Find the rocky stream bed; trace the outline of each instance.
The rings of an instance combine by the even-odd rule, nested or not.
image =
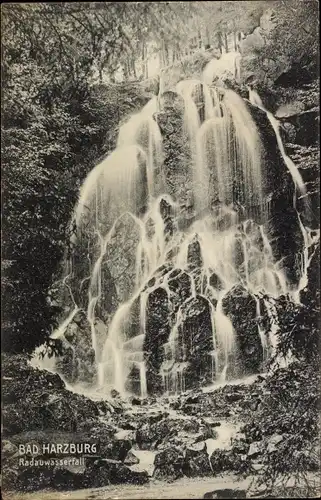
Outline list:
[[[296,366],[278,371],[277,377],[263,375],[253,376],[227,385],[221,384],[198,391],[190,391],[180,396],[141,399],[133,397],[123,401],[115,390],[105,399],[97,394],[92,398],[69,391],[58,375],[34,368],[21,356],[10,356],[3,359],[3,404],[3,486],[7,492],[7,498],[33,498],[33,490],[43,490],[43,498],[62,498],[68,493],[69,498],[125,498],[129,491],[131,498],[158,498],[161,491],[162,498],[243,498],[258,495],[258,491],[267,493],[267,485],[263,484],[258,488],[260,477],[269,465],[271,458],[285,453],[284,474],[294,480],[296,473],[294,461],[286,463],[286,451],[296,432],[290,417],[286,420],[279,407],[278,414],[272,414],[270,420],[260,421],[260,415],[272,392],[292,391],[292,397],[310,377],[310,394],[312,403],[317,405],[317,381]],[[80,466],[72,465],[36,465],[20,466],[18,460],[41,460],[42,456],[21,455],[19,445],[35,444],[40,450],[43,443],[93,443],[98,447],[94,456],[88,456]],[[304,465],[306,473],[314,479],[318,469],[317,441],[311,442],[304,435],[296,454],[309,458]],[[210,496],[203,496],[208,492],[223,489],[231,491]],[[62,458],[56,452],[45,458]],[[313,444],[316,451],[315,457],[310,451]]]

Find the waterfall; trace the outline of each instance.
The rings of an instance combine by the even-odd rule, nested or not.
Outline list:
[[[306,212],[309,213],[310,209],[310,205],[307,196],[307,190],[299,170],[291,159],[286,153],[280,133],[279,126],[279,121],[264,106],[260,97],[256,91],[250,88],[249,89],[249,99],[252,104],[263,110],[266,114],[274,130],[279,150],[284,161],[292,177],[294,183],[300,195],[304,200],[304,207]],[[301,257],[301,270],[300,279],[296,290],[291,290],[290,294],[295,302],[300,303],[300,293],[308,283],[307,274],[311,258],[309,257],[310,249],[319,239],[319,232],[318,230],[313,238],[312,235],[312,230],[304,226],[302,222],[301,217],[296,207],[296,196],[294,196],[294,207],[296,210],[300,229],[304,243],[302,256]]]
[[[117,149],[91,171],[87,177],[81,189],[75,217],[77,227],[88,225],[88,223],[97,229],[108,227],[110,210],[116,217],[125,212],[137,213],[144,194],[141,187],[149,169],[145,154],[141,148],[137,145],[131,145]]]
[[[223,59],[210,62],[204,71],[202,80],[185,80],[178,83],[175,89],[184,102],[183,126],[186,139],[186,186],[193,194],[193,215],[181,230],[178,221],[187,215],[179,197],[170,193],[167,184],[159,181],[166,172],[163,164],[168,140],[157,124],[159,99],[154,96],[139,113],[134,114],[120,127],[116,150],[90,171],[82,186],[75,214],[77,229],[74,247],[79,253],[66,268],[69,273],[63,281],[73,302],[60,326],[52,334],[53,339],[64,339],[65,332],[79,311],[85,312],[90,331],[97,377],[94,385],[107,392],[113,387],[123,395],[133,392],[144,398],[154,383],[154,389],[176,395],[191,387],[191,376],[195,377],[195,385],[227,380],[234,371],[239,349],[239,332],[237,322],[227,306],[235,288],[248,294],[258,322],[254,327],[264,360],[268,359],[277,342],[278,325],[273,301],[282,295],[290,294],[298,303],[301,291],[307,284],[307,273],[311,258],[311,249],[319,235],[305,228],[298,213],[299,224],[304,240],[300,281],[297,290],[290,289],[285,276],[282,260],[276,261],[269,236],[261,223],[268,220],[265,186],[266,174],[262,160],[264,147],[257,127],[244,100],[233,91],[212,86],[213,79],[231,68],[239,74],[239,54],[225,54]],[[298,170],[285,152],[277,120],[263,106],[257,93],[250,91],[250,102],[264,110],[274,130],[279,150],[301,195],[306,189]],[[106,303],[106,267],[121,299],[109,309]],[[268,332],[261,318],[263,314],[267,315],[271,326]],[[171,165],[173,177],[176,173],[176,165]],[[104,328],[98,332],[97,319]],[[246,338],[248,324],[242,334]]]
[[[235,334],[232,323],[228,317],[224,314],[222,304],[223,296],[221,296],[217,304],[215,313],[214,315],[215,329],[217,340],[219,346],[222,350],[224,365],[221,373],[219,376],[219,381],[224,382],[226,378],[226,374],[228,367],[229,360],[229,356],[235,347]]]
[[[237,82],[240,78],[240,64],[241,56],[239,52],[232,51],[224,54],[218,59],[212,59],[206,66],[203,72],[203,81],[207,83],[208,85],[212,85],[215,80],[221,80],[228,72],[234,77]]]
[[[195,164],[195,170],[194,177],[197,183],[197,197],[198,209],[202,209],[204,204],[208,209],[210,206],[210,195],[209,191],[210,181],[210,171],[216,172],[216,179],[219,199],[223,206],[227,206],[233,202],[233,172],[231,168],[229,145],[231,139],[229,115],[221,117],[210,118],[203,123],[198,132],[198,141],[199,147],[198,160]]]
[[[246,207],[259,207],[261,213],[264,210],[263,205],[263,182],[261,154],[261,142],[258,130],[251,116],[243,99],[234,92],[230,90],[226,90],[224,94],[223,103],[231,117],[234,127],[235,141],[236,159],[234,159],[234,167],[233,174],[242,173],[242,182],[239,183],[238,189],[241,193],[240,198]],[[239,158],[239,164],[236,163]]]
[[[120,127],[117,145],[118,149],[125,146],[139,145],[146,155],[148,163],[147,174],[148,193],[152,196],[155,195],[155,188],[154,177],[155,169],[160,169],[162,164],[162,137],[158,125],[153,116],[157,111],[157,98],[152,98],[146,105],[141,112],[134,115],[123,125]]]
[[[197,155],[197,133],[200,126],[200,118],[198,109],[195,101],[193,97],[193,93],[195,92],[195,88],[199,87],[201,84],[201,82],[194,80],[186,80],[178,83],[176,87],[177,93],[181,95],[184,101],[184,126],[185,130],[188,135],[190,149],[194,162]]]
[[[258,107],[263,110],[266,114],[274,130],[277,141],[278,146],[283,159],[288,169],[297,188],[302,196],[306,195],[306,187],[299,171],[292,160],[288,156],[285,151],[283,143],[281,137],[279,129],[279,122],[273,115],[273,114],[266,110],[258,94],[255,90],[249,89],[249,99],[252,104]]]

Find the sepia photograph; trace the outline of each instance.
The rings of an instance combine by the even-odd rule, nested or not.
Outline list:
[[[321,378],[320,311],[319,2],[315,0],[64,2],[1,2],[1,161],[2,180],[1,337],[2,418],[1,475],[4,500],[102,500],[288,498],[319,498],[321,494],[320,399]]]

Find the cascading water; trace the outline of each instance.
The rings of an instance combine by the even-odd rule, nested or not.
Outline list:
[[[77,227],[89,224],[97,230],[104,229],[110,224],[109,217],[110,212],[112,212],[113,220],[126,211],[136,214],[139,210],[141,201],[144,195],[141,188],[149,167],[145,153],[137,144],[118,148],[90,172],[81,188],[79,200],[76,211],[75,220]]]
[[[90,328],[96,375],[94,386],[106,391],[113,388],[123,394],[134,391],[144,397],[152,391],[172,394],[185,391],[193,385],[202,385],[229,378],[231,373],[241,376],[235,368],[237,359],[245,355],[233,315],[233,293],[248,294],[247,303],[254,305],[254,334],[261,348],[262,361],[266,360],[276,343],[277,326],[272,304],[266,297],[276,298],[290,292],[297,296],[305,285],[310,256],[306,252],[298,290],[289,289],[281,261],[276,263],[267,232],[262,223],[269,215],[265,207],[265,174],[261,159],[262,145],[259,132],[244,100],[234,92],[210,87],[217,64],[216,60],[204,72],[203,81],[191,80],[180,82],[175,89],[184,101],[183,121],[191,158],[190,181],[196,215],[184,230],[179,230],[177,221],[181,213],[180,200],[173,199],[159,180],[163,170],[163,137],[156,121],[158,108],[157,98],[152,99],[141,112],[133,116],[120,128],[117,149],[88,175],[81,190],[75,218],[78,231],[73,244],[82,248],[82,260],[73,259],[69,273],[75,277],[76,285],[88,283],[81,304],[75,298],[66,318],[51,337],[64,339],[69,326],[80,311],[85,313]],[[111,266],[110,274],[119,280],[124,273],[128,279],[121,292],[123,298],[113,311],[104,316],[104,303],[106,266]],[[274,117],[266,112],[274,129],[281,154],[301,194],[306,189],[294,164],[286,155]],[[307,250],[315,241],[300,220]],[[264,307],[270,323],[269,330],[259,320],[263,313]],[[262,106],[257,95],[252,92],[250,99],[253,104]],[[128,250],[122,250],[128,237],[134,238]],[[83,272],[76,269],[85,258],[87,264]],[[97,321],[106,326],[106,335],[103,328],[98,329]],[[119,272],[119,260],[125,271]]]
[[[134,115],[120,128],[117,145],[118,148],[133,145],[139,145],[145,153],[147,158],[148,164],[147,175],[148,191],[150,195],[155,195],[155,189],[154,174],[156,169],[160,170],[162,163],[162,137],[158,126],[153,116],[158,111],[157,98],[155,97],[148,102],[141,112]]]
[[[295,184],[301,195],[306,195],[306,187],[299,171],[292,160],[288,156],[285,151],[281,137],[279,129],[279,121],[264,107],[261,99],[256,91],[249,88],[249,99],[252,104],[258,107],[263,110],[266,114],[272,126],[276,136],[277,142],[280,152],[287,167],[292,177]]]
[[[275,116],[265,108],[260,97],[257,92],[249,87],[249,101],[254,105],[264,111],[274,130],[279,150],[286,166],[291,174],[294,184],[299,195],[304,201],[304,209],[308,218],[310,214],[310,205],[308,201],[306,187],[302,177],[298,169],[290,157],[286,153],[281,136],[279,122]],[[298,211],[296,205],[297,199],[297,195],[295,192],[293,203],[295,209],[297,213],[298,220],[304,244],[301,259],[301,268],[300,279],[296,290],[292,290],[290,293],[295,302],[300,302],[300,293],[308,283],[307,274],[311,258],[309,250],[312,247],[319,241],[319,231],[314,231],[303,225],[301,216]]]
[[[213,81],[216,80],[221,81],[229,72],[237,82],[240,78],[240,66],[241,54],[238,52],[229,52],[224,54],[218,59],[213,59],[208,63],[203,72],[203,81],[209,85],[212,85]]]

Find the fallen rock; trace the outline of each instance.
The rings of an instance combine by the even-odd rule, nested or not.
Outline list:
[[[2,453],[1,455],[2,459],[5,459],[10,457],[14,455],[18,452],[18,449],[16,445],[10,441],[8,440],[3,440],[2,443]]]
[[[174,480],[179,478],[183,476],[183,470],[184,458],[183,453],[181,449],[177,447],[170,447],[160,452],[155,456],[154,463],[155,468],[154,470],[153,477],[156,479],[161,479]]]
[[[277,451],[277,445],[281,442],[283,441],[283,436],[279,434],[273,434],[269,439],[267,447],[267,452],[270,453]]]
[[[208,455],[206,443],[205,442],[201,442],[189,446],[186,450],[184,463],[183,466],[183,470],[184,474],[188,477],[200,477],[205,476],[212,475],[212,471]]]
[[[250,447],[247,455],[248,457],[253,459],[263,453],[263,450],[264,446],[262,441],[258,441],[250,444]]]
[[[95,462],[90,461],[86,470],[85,477],[86,487],[96,488],[105,486],[109,484],[130,484],[141,485],[148,482],[148,476],[146,472],[135,472],[133,471],[122,463],[118,461],[114,460],[99,459],[94,461]]]
[[[140,461],[139,460],[137,456],[130,450],[129,450],[125,459],[124,462],[125,465],[130,466],[139,464]]]
[[[232,499],[247,498],[247,495],[246,490],[228,489],[218,489],[220,490],[215,490],[207,493],[202,497],[205,499]]]
[[[246,456],[244,461],[244,456],[238,453],[235,453],[233,449],[231,450],[215,449],[210,458],[211,466],[214,474],[219,474],[226,471],[235,472],[245,472],[248,468],[248,462]]]
[[[137,430],[136,435],[136,441],[140,449],[147,450],[156,449],[158,445],[165,441],[167,442],[173,437],[177,435],[179,430],[181,430],[183,424],[182,420],[168,419],[163,419],[159,421],[152,424],[148,422],[143,423]]]
[[[112,442],[103,443],[100,447],[99,453],[102,458],[108,458],[119,461],[123,462],[125,459],[129,451],[132,447],[132,442],[128,440],[124,439],[118,439]]]

